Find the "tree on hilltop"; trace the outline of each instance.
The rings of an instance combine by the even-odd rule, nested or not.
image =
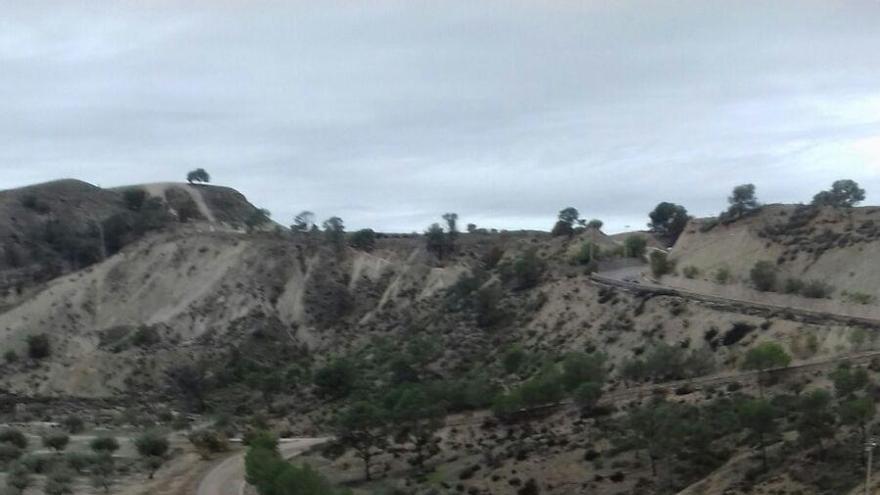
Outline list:
[[[197,182],[202,183],[209,183],[211,180],[210,176],[207,171],[203,168],[198,168],[187,173],[187,180],[191,185]]]

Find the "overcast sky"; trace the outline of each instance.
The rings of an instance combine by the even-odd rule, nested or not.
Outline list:
[[[69,176],[104,186],[183,179],[188,169],[205,167],[217,183],[236,187],[286,225],[300,209],[344,218],[349,229],[368,227],[388,231],[420,231],[446,211],[458,211],[461,222],[500,228],[550,228],[559,208],[575,205],[585,217],[604,219],[608,231],[644,227],[647,212],[661,199],[683,204],[696,216],[718,213],[733,185],[753,181],[763,202],[803,202],[838,178],[854,178],[868,190],[868,202],[880,204],[880,2],[876,1],[574,1],[333,1],[284,2],[0,0],[0,189]]]

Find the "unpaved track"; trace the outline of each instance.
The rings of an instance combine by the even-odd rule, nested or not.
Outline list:
[[[198,487],[196,495],[244,495],[246,486],[244,463],[244,453],[239,453],[225,460],[214,468],[203,478]],[[297,456],[311,447],[327,442],[330,438],[298,438],[285,441],[279,444],[279,449],[283,458],[287,459]]]

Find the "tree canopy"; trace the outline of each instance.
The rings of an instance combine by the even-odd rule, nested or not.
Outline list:
[[[653,211],[649,213],[650,220],[648,227],[666,240],[669,245],[674,244],[686,226],[690,218],[687,211],[683,206],[668,202],[662,202],[657,205]]]
[[[834,182],[830,190],[822,191],[816,194],[813,199],[812,204],[818,206],[852,207],[865,199],[865,190],[859,187],[858,183],[849,179],[839,180]]]
[[[198,182],[201,183],[209,183],[211,180],[210,176],[207,171],[203,168],[198,168],[191,171],[187,174],[187,181],[191,184]]]

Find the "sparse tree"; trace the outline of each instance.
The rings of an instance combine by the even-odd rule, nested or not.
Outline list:
[[[840,414],[843,424],[856,427],[859,429],[861,437],[861,444],[864,445],[868,442],[868,432],[870,424],[873,420],[876,414],[876,406],[872,397],[862,397],[848,400],[840,404]],[[859,448],[863,458],[864,458],[864,450]]]
[[[135,442],[135,446],[139,455],[144,459],[149,471],[148,479],[153,479],[155,473],[164,462],[170,446],[167,438],[156,432],[149,431],[136,438]]]
[[[812,204],[818,206],[829,206],[850,208],[854,206],[865,199],[865,190],[859,187],[858,183],[852,180],[847,179],[835,181],[832,185],[831,189],[826,191],[822,191],[814,196]]]
[[[572,207],[567,207],[559,212],[557,221],[553,228],[552,233],[553,236],[563,236],[563,235],[571,237],[574,232],[574,223],[578,220],[579,214],[578,210]]]
[[[304,210],[297,215],[294,219],[294,223],[291,227],[292,231],[306,233],[315,225],[315,214],[310,211]]]
[[[815,389],[802,396],[799,406],[801,414],[796,426],[801,441],[807,445],[815,445],[819,447],[821,455],[824,451],[824,440],[832,438],[835,432],[834,424],[835,418],[831,410],[832,399],[830,393],[823,389]]]
[[[728,220],[735,220],[743,216],[756,210],[760,207],[756,197],[756,187],[752,184],[744,184],[735,187],[731,195],[728,199],[729,207],[724,216]]]
[[[467,232],[472,234],[473,232],[474,234],[477,229],[477,225],[473,223],[468,223],[467,226]]]
[[[206,170],[202,168],[198,168],[187,173],[187,180],[191,185],[197,182],[202,183],[209,183],[211,180],[210,176]]]
[[[457,226],[458,214],[453,212],[449,212],[442,215],[442,217],[446,224],[446,230],[448,246],[448,249],[451,253],[455,248],[455,243],[459,234]]]
[[[364,476],[367,481],[372,480],[371,463],[374,456],[383,451],[387,445],[388,437],[388,427],[385,414],[381,409],[367,401],[358,401],[337,417],[337,438],[341,444],[354,450],[356,454],[364,463]]]
[[[339,217],[334,216],[326,220],[322,224],[327,242],[339,253],[341,253],[345,244],[345,232],[343,220]]]
[[[596,219],[591,219],[587,224],[586,226],[591,229],[596,230],[600,230],[604,226],[604,222],[602,220]]]
[[[438,258],[443,259],[446,251],[446,238],[445,233],[439,223],[433,223],[425,232],[426,247],[428,251],[436,255]]]
[[[870,383],[870,379],[868,373],[864,368],[858,367],[853,367],[847,364],[841,364],[829,375],[834,384],[836,395],[842,398],[848,398],[853,396],[858,392],[865,389]]]
[[[787,367],[791,361],[790,355],[783,349],[781,345],[775,342],[763,342],[748,351],[742,364],[742,368],[748,370],[754,370],[758,372],[758,383],[763,398],[763,382],[764,376],[769,370]]]
[[[775,421],[777,414],[770,402],[764,399],[753,399],[744,401],[738,405],[737,414],[742,425],[752,431],[758,438],[761,451],[763,468],[766,472],[768,465],[766,447],[766,437],[776,431],[776,425]]]
[[[181,393],[191,409],[197,412],[203,411],[205,407],[204,397],[208,384],[208,377],[204,366],[199,363],[184,363],[171,368],[166,372],[171,386]]]
[[[268,209],[262,208],[256,208],[249,214],[245,220],[245,225],[249,231],[253,231],[267,224],[271,221],[271,213]]]
[[[656,233],[666,241],[668,246],[674,245],[680,235],[686,226],[690,218],[686,209],[680,205],[668,202],[662,202],[657,205],[653,211],[649,213],[650,221],[648,225],[650,229]]]
[[[407,386],[398,396],[394,402],[391,412],[391,419],[398,428],[396,439],[397,443],[409,443],[412,447],[414,455],[412,462],[418,469],[423,470],[425,461],[437,454],[439,450],[438,444],[439,440],[436,436],[436,432],[443,426],[445,411],[441,404],[431,398],[423,389],[416,386]]]

